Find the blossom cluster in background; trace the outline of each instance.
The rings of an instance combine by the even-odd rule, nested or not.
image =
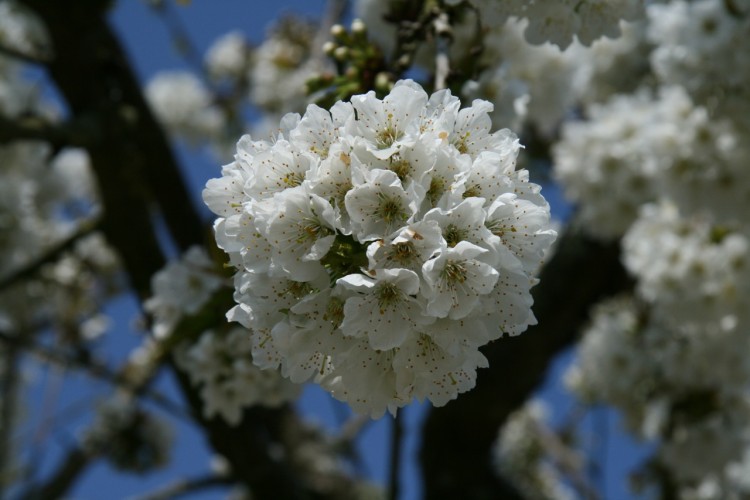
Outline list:
[[[134,366],[144,372],[149,369],[161,346],[168,344],[174,345],[175,362],[188,374],[192,383],[200,388],[199,393],[203,401],[203,414],[207,419],[218,415],[232,425],[239,425],[243,410],[253,405],[276,407],[297,397],[299,392],[298,387],[284,379],[275,370],[262,370],[253,364],[251,338],[244,329],[226,326],[200,332],[197,338],[184,338],[178,330],[180,322],[186,318],[199,314],[201,310],[225,283],[225,279],[219,275],[205,251],[200,247],[192,247],[178,260],[172,261],[163,269],[154,275],[152,282],[153,296],[145,302],[144,307],[153,317],[152,331],[155,339],[148,339],[132,358]]]

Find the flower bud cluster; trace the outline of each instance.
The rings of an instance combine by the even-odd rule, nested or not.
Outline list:
[[[393,86],[395,81],[392,74],[387,69],[383,53],[378,45],[374,44],[368,36],[367,25],[360,19],[354,19],[348,30],[342,25],[338,24],[331,27],[330,34],[332,38],[323,45],[323,50],[335,63],[337,75],[330,74],[323,74],[319,77],[308,80],[307,85],[310,92],[318,92],[320,96],[317,102],[334,102],[340,100],[346,100],[355,94],[361,93],[365,89],[372,89],[379,95],[383,95],[389,92]]]
[[[285,115],[273,141],[256,141],[245,135],[239,142],[234,162],[224,167],[221,178],[209,180],[202,197],[219,217],[215,224],[217,242],[238,270],[235,276],[235,306],[227,316],[250,329],[254,362],[264,368],[278,368],[295,383],[313,379],[357,411],[377,416],[404,405],[416,397],[441,405],[474,386],[477,367],[487,366],[479,347],[506,334],[517,335],[536,321],[530,309],[534,275],[556,234],[550,227],[548,205],[525,170],[516,170],[515,160],[520,146],[515,135],[506,129],[490,133],[490,103],[476,100],[471,107],[460,109],[460,101],[446,90],[428,96],[416,82],[400,81],[382,101],[372,93],[353,96],[350,103],[337,102],[329,112],[311,104],[304,115]]]

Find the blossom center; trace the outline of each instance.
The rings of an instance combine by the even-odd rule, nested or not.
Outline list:
[[[333,297],[329,302],[323,315],[323,320],[327,321],[337,328],[340,326],[343,321],[344,317],[344,301],[338,298]]]
[[[390,162],[389,169],[395,173],[399,178],[403,182],[407,178],[409,174],[411,169],[411,165],[409,161],[403,159],[397,154],[390,158]]]
[[[385,282],[387,283],[381,283],[378,287],[377,293],[379,309],[381,314],[384,314],[386,308],[388,308],[402,301],[403,292],[393,283]]]
[[[450,284],[457,283],[462,283],[467,280],[468,274],[466,267],[459,261],[448,260],[441,274],[441,277]]]
[[[317,240],[335,233],[331,229],[321,224],[319,220],[312,218],[304,218],[298,225],[300,232],[296,242],[300,244],[310,240]]]
[[[402,265],[410,263],[414,261],[417,255],[416,249],[413,243],[408,241],[394,244],[388,256],[389,260],[395,261]]]
[[[445,179],[441,177],[432,177],[428,191],[427,196],[431,203],[435,205],[444,192],[446,183]]]
[[[381,193],[379,196],[379,205],[376,210],[376,215],[380,217],[384,221],[389,224],[396,221],[402,221],[407,218],[400,199],[391,197]]]
[[[392,124],[393,114],[389,112],[388,117],[388,123],[383,130],[378,131],[376,138],[377,138],[377,144],[380,149],[385,149],[392,146],[395,142],[403,136],[403,132],[400,131]]]
[[[467,239],[468,231],[453,224],[449,224],[444,231],[444,237],[449,247],[454,247],[460,242]]]

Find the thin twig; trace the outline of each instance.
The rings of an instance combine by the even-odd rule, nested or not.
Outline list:
[[[402,421],[404,408],[401,408],[392,421],[391,447],[389,477],[389,489],[388,500],[398,500],[399,494],[399,477],[401,457],[401,448],[403,433]]]
[[[178,13],[173,9],[168,1],[150,2],[150,4],[153,10],[163,22],[173,41],[178,52],[192,68],[195,73],[200,77],[205,85],[216,95],[213,83],[209,77],[206,67],[200,53],[189,32]]]
[[[357,438],[361,433],[373,420],[366,415],[362,415],[354,414],[341,426],[338,434],[335,438],[336,448],[341,449],[351,462],[356,472],[360,475],[365,477],[370,475],[366,464],[362,459],[360,454],[353,444]]]
[[[583,463],[582,458],[565,445],[556,433],[537,421],[535,427],[538,438],[543,445],[544,449],[558,470],[562,473],[570,480],[570,484],[577,490],[581,497],[590,500],[599,500],[600,496],[593,486],[582,473]]]
[[[171,484],[167,485],[156,491],[136,497],[134,500],[170,500],[178,497],[182,495],[191,494],[201,490],[227,484],[229,483],[229,478],[212,474],[207,476],[184,480],[178,480]]]
[[[598,461],[598,481],[599,491],[606,492],[607,476],[608,440],[609,436],[609,422],[607,408],[602,406],[598,410],[594,415],[594,423],[596,430],[595,434],[598,440],[597,445],[599,458]]]
[[[435,78],[434,82],[435,90],[443,89],[447,87],[447,80],[450,73],[450,66],[449,51],[452,38],[452,32],[448,16],[446,12],[442,12],[434,19],[433,24],[436,39],[435,74]]]
[[[478,79],[481,68],[481,57],[485,49],[482,14],[478,7],[468,0],[464,2],[465,7],[472,12],[474,16],[475,33],[473,37],[472,44],[469,50],[469,56],[462,66],[463,78]],[[495,65],[499,66],[500,61],[495,61]]]

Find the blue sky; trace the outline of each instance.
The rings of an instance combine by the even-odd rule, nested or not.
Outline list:
[[[166,416],[173,425],[176,439],[171,463],[165,469],[141,476],[118,473],[102,462],[91,469],[73,491],[71,498],[80,499],[123,498],[148,492],[177,480],[204,475],[209,469],[210,454],[199,431],[191,424]],[[284,12],[300,13],[314,17],[324,10],[325,0],[298,0],[279,2],[236,0],[209,1],[193,0],[189,5],[179,8],[178,12],[199,50],[203,50],[217,37],[231,30],[242,30],[252,42],[260,42],[270,23]],[[186,68],[185,62],[175,49],[163,24],[142,0],[119,0],[110,18],[131,57],[138,74],[144,82],[160,70]],[[623,472],[642,459],[642,451],[623,436],[618,420],[609,411],[600,413],[583,428],[605,425],[609,428],[606,449],[597,452],[600,460],[606,463],[607,499],[629,499]],[[56,412],[82,401],[105,397],[112,391],[110,387],[81,375],[65,374],[66,382],[61,393],[52,401],[42,392],[63,375],[49,370],[36,373],[37,388],[30,412],[29,429],[35,429],[44,413]],[[109,353],[112,361],[119,359],[140,342],[139,332],[132,326],[138,310],[132,297],[124,296],[114,301],[107,310],[114,319],[112,329],[104,340],[103,351]],[[373,480],[384,483],[387,473],[387,465],[390,419],[385,418],[367,425],[359,444],[365,471]],[[418,498],[420,490],[416,456],[419,423],[425,414],[426,406],[416,404],[407,408],[405,417],[406,437],[402,474],[403,499]],[[219,165],[207,154],[178,147],[176,151],[186,170],[197,205],[202,206],[199,193],[206,180],[219,174]],[[331,399],[319,389],[312,387],[305,390],[298,406],[305,415],[327,427],[333,427],[344,407]],[[555,365],[539,395],[551,404],[554,419],[559,420],[573,404],[562,387],[562,373],[572,357],[568,352]],[[77,430],[87,424],[87,416],[74,412],[66,421],[69,432],[53,436],[55,445],[45,455],[40,471],[50,470]],[[170,377],[163,374],[158,381],[157,388],[179,402],[179,396]],[[189,498],[224,498],[225,491],[211,490]],[[553,196],[553,206],[559,212],[565,211],[557,196]]]

